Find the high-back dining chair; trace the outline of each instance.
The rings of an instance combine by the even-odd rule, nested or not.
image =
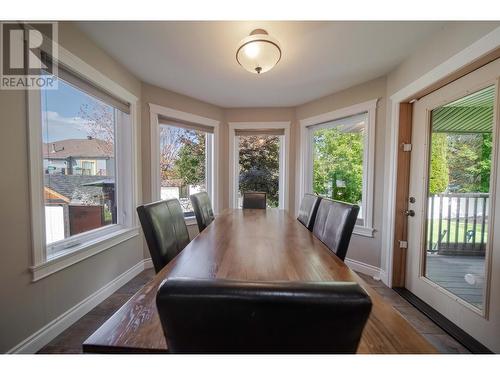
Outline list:
[[[243,209],[266,209],[266,193],[264,192],[243,192]]]
[[[313,234],[320,240],[342,260],[345,259],[351,237],[357,218],[360,206],[323,198],[320,203],[313,228]]]
[[[171,260],[181,251],[186,247],[189,242],[189,236],[182,209],[177,199],[159,201],[143,205],[137,207],[137,211],[156,273],[157,273]]]
[[[215,219],[209,196],[206,192],[202,192],[191,195],[190,198],[196,218],[199,231],[200,233]]]
[[[355,353],[372,306],[370,298],[358,284],[349,282],[256,282],[246,281],[176,278],[165,280],[157,292],[156,303],[170,353]]]
[[[321,198],[321,197],[311,194],[306,193],[301,202],[297,219],[300,222],[312,232],[314,224],[316,218],[317,212]]]

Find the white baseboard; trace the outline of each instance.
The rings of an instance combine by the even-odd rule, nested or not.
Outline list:
[[[392,283],[389,279],[388,273],[386,271],[382,270],[380,272],[380,278],[383,283],[387,286],[391,288],[392,287]]]
[[[144,270],[149,263],[148,259],[144,259],[80,302],[59,316],[15,346],[7,352],[12,354],[21,353],[26,354],[35,353],[46,345],[65,330],[120,288]]]
[[[144,269],[148,269],[153,268],[152,258],[151,260],[151,258],[148,258],[144,259]]]
[[[346,257],[345,262],[352,270],[371,276],[375,278],[381,278],[382,271],[380,268],[355,260],[347,258]]]

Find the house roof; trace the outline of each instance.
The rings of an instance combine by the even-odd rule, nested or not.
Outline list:
[[[46,202],[53,204],[66,204],[70,203],[70,202],[69,198],[53,190],[46,186],[44,186],[44,198]]]
[[[85,199],[100,197],[103,192],[101,186],[91,186],[87,185],[98,181],[102,181],[102,176],[91,176],[71,175],[49,174],[44,174],[44,183],[45,187],[65,197],[70,201],[81,201]]]
[[[67,139],[43,144],[43,157],[46,159],[65,159],[69,157],[80,158],[109,158],[113,157],[113,144],[110,142],[94,138],[90,138],[88,139]]]

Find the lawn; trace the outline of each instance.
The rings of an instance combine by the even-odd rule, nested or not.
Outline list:
[[[464,240],[464,233],[468,230],[473,230],[473,220],[469,218],[468,224],[466,229],[464,220],[458,223],[454,220],[450,221],[450,230],[449,243],[455,243],[456,233],[458,229],[458,242],[463,244]],[[438,239],[439,227],[439,220],[437,219],[433,221],[433,244],[437,243]],[[481,232],[482,228],[482,224],[481,220],[478,220],[476,226],[476,231],[475,242],[477,243],[481,242],[482,234]],[[448,230],[448,220],[442,218],[442,225],[441,230],[443,234],[445,230]],[[488,227],[488,223],[486,221],[485,226],[484,240],[486,243],[487,237]],[[448,234],[443,237],[442,242],[447,242]],[[430,230],[427,235],[427,237],[430,238]],[[472,243],[472,238],[466,242]]]

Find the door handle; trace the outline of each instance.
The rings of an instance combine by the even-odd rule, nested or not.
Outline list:
[[[404,213],[406,216],[413,217],[415,216],[415,211],[410,209],[411,210],[405,210]]]

